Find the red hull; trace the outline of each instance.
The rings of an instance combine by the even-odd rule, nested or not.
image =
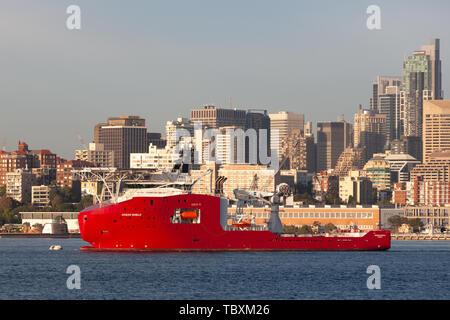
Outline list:
[[[100,208],[87,209],[79,214],[79,223],[81,235],[84,240],[90,243],[93,247],[83,247],[82,250],[147,251],[241,251],[249,250],[260,251],[293,250],[297,251],[306,250],[328,251],[345,250],[385,250],[390,248],[390,232],[384,230],[372,231],[361,237],[323,236],[280,237],[269,231],[249,231],[243,230],[225,231],[220,222],[220,198],[206,195],[186,194],[182,195],[163,197],[139,197],[116,204]],[[200,218],[199,223],[173,223],[173,217],[176,210],[181,209],[198,210]]]

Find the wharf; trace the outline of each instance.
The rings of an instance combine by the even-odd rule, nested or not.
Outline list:
[[[398,234],[391,234],[391,240],[425,240],[432,241],[445,240],[450,241],[450,234],[432,234],[434,235],[426,234],[400,234],[396,233]]]

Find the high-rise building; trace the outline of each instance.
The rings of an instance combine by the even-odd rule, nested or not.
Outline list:
[[[376,112],[380,112],[381,108],[379,96],[385,94],[388,87],[393,86],[400,87],[402,79],[401,77],[393,76],[377,76],[372,86],[372,96],[370,100],[370,109]]]
[[[424,181],[443,181],[450,182],[450,151],[436,151],[429,155],[427,162],[420,164],[416,165],[410,174],[410,180],[413,181],[417,178],[420,178]]]
[[[180,139],[186,136],[194,137],[194,122],[186,118],[182,118],[181,117],[173,121],[167,121],[165,129],[166,129],[166,137],[167,141],[166,144],[169,149],[173,148],[179,143]]]
[[[390,142],[396,139],[399,139],[403,132],[404,131],[403,120],[401,116],[400,103],[400,94],[401,86],[389,86],[385,88],[385,93],[379,95],[378,98],[379,107],[378,112],[386,116],[385,133],[386,140],[386,144],[390,144]]]
[[[352,124],[344,121],[326,122],[317,122],[317,171],[332,169],[335,167],[339,157],[344,150],[344,149],[353,145],[353,131]]]
[[[255,149],[257,153],[257,163],[260,164],[260,152],[265,152],[264,156],[271,154],[271,145],[270,141],[271,137],[271,121],[266,109],[249,109],[246,115],[246,130],[253,129],[256,131],[257,140],[257,144]],[[246,155],[246,163],[250,163],[250,157],[249,153],[251,149],[251,143],[249,139],[246,139],[245,145]],[[262,151],[261,146],[265,146]]]
[[[147,135],[147,140],[148,144],[152,144],[152,145],[157,147],[158,148],[165,148],[165,147],[167,144],[167,138],[165,137],[161,137],[161,133],[152,132],[148,132]]]
[[[404,127],[404,136],[422,136],[423,110],[423,100],[439,100],[443,98],[441,82],[440,39],[432,39],[430,45],[422,46],[421,50],[415,52],[404,61],[403,66],[403,74],[402,89],[400,103]]]
[[[379,153],[384,151],[384,149],[386,138],[386,132],[385,128],[386,124],[386,114],[378,114],[371,110],[363,110],[360,105],[358,112],[354,116],[354,140],[353,145],[358,148],[365,148],[365,161],[371,158],[374,153]]]
[[[147,129],[145,126],[145,120],[140,118],[137,116],[122,116],[120,117],[109,118],[107,123],[101,123],[96,125],[94,129],[94,142],[97,143],[104,144],[104,151],[114,151],[114,165],[118,168],[123,168],[125,169],[130,167],[130,153],[142,153],[148,151],[147,134]]]
[[[433,152],[438,151],[450,150],[450,100],[430,100],[428,101],[424,101],[423,120],[423,160],[426,164],[430,158],[430,156]]]
[[[421,137],[413,136],[401,136],[400,139],[396,139],[391,141],[390,145],[391,149],[391,154],[406,154],[410,155],[421,162],[422,156],[422,141]]]
[[[246,111],[244,110],[222,108],[218,108],[212,105],[204,105],[202,108],[192,109],[190,113],[192,122],[201,122],[203,126],[207,126],[213,128],[228,126],[236,126],[244,129],[246,125]]]
[[[291,134],[293,130],[298,130],[303,133],[304,129],[304,115],[286,111],[281,111],[274,114],[269,114],[270,120],[271,140],[270,142],[273,150],[275,150],[278,154],[278,156],[281,160],[282,149],[282,141],[286,138]]]
[[[281,154],[283,157],[288,159],[283,167],[285,169],[290,169],[301,170],[305,169],[309,172],[315,172],[315,158],[314,154],[315,150],[314,145],[314,138],[311,136],[307,136],[302,132],[298,130],[293,130],[289,136],[285,138],[282,142]]]

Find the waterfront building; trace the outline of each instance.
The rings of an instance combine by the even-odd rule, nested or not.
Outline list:
[[[280,183],[280,174],[273,169],[269,169],[268,166],[262,165],[236,164],[225,164],[220,167],[218,171],[218,176],[224,177],[225,181],[223,184],[223,194],[230,199],[234,199],[234,189],[238,189],[251,190],[254,186],[255,180],[257,183],[257,190],[267,192],[272,192],[275,190],[275,186]]]
[[[54,223],[54,221],[62,218],[67,224],[69,234],[70,233],[79,233],[78,212],[20,212],[22,224],[29,223],[31,227],[36,224],[44,225],[47,224]]]
[[[280,219],[283,225],[288,225],[300,227],[304,225],[313,226],[316,222],[323,226],[331,223],[336,226],[339,230],[347,230],[356,225],[362,231],[378,230],[380,226],[380,210],[379,206],[365,205],[348,206],[342,205],[298,205],[294,204],[289,206],[280,206],[279,211]],[[260,207],[244,208],[244,213],[248,213],[254,215],[256,224],[262,224],[270,218],[270,207]],[[236,211],[236,207],[231,207],[227,210],[230,214]]]

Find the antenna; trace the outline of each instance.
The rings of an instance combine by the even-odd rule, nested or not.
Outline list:
[[[7,137],[5,135],[3,142],[2,150],[6,152]]]

